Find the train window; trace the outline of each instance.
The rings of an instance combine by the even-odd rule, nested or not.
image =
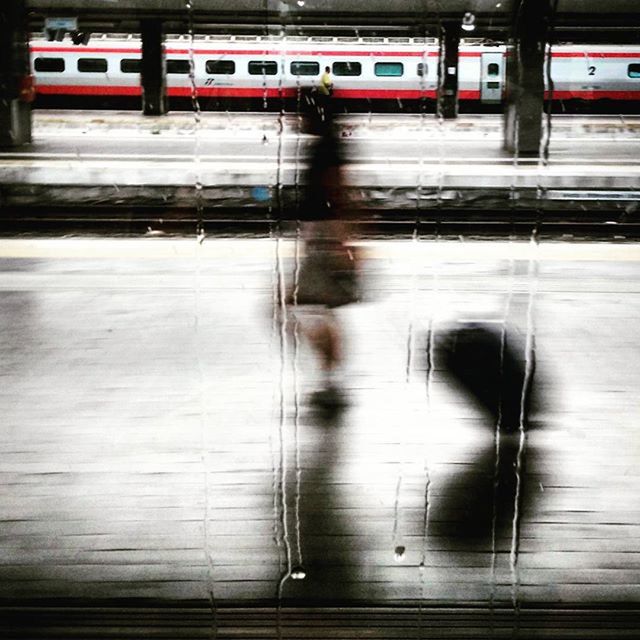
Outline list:
[[[291,62],[290,69],[290,74],[298,76],[314,76],[320,74],[320,66],[318,62],[293,61],[295,62]]]
[[[235,62],[232,60],[206,60],[206,73],[216,75],[231,75],[235,73]]]
[[[495,76],[499,75],[500,71],[500,68],[498,63],[489,63],[487,69],[487,74],[490,76]]]
[[[376,76],[383,77],[399,77],[403,75],[404,71],[402,63],[394,62],[377,62],[374,66],[374,72]]]
[[[141,60],[138,58],[131,58],[129,59],[122,59],[120,63],[120,69],[122,73],[141,73]]]
[[[628,65],[628,77],[633,78],[640,78],[640,64],[638,63],[633,63]]]
[[[357,62],[348,61],[346,62],[334,62],[332,66],[332,71],[334,75],[339,76],[361,76],[361,63]]]
[[[190,64],[189,60],[183,60],[171,59],[166,61],[166,72],[169,74],[189,74],[190,70]]]
[[[108,65],[107,60],[103,58],[79,58],[77,62],[77,68],[79,72],[86,72],[103,73],[107,71]]]
[[[250,61],[248,64],[248,71],[250,75],[277,75],[277,63],[274,61]]]
[[[423,76],[427,76],[428,74],[428,65],[424,63],[418,63],[417,66],[417,75],[421,77]]]
[[[35,71],[42,72],[64,72],[65,68],[65,62],[63,58],[36,58],[34,62],[34,67]]]

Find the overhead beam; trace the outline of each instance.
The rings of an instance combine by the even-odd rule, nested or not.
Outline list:
[[[329,34],[343,34],[378,35],[392,34],[394,30],[404,29],[406,35],[436,37],[441,23],[457,19],[467,11],[473,11],[476,21],[474,36],[504,41],[510,36],[514,9],[519,0],[445,0],[306,0],[301,4],[296,0],[236,0],[231,4],[226,0],[198,0],[193,2],[193,14],[189,16],[183,0],[105,0],[25,0],[29,11],[29,26],[32,31],[41,31],[45,16],[76,15],[83,30],[97,32],[139,32],[141,19],[156,18],[164,20],[165,33],[186,33],[191,23],[197,33],[216,33],[265,32],[265,27],[279,31],[285,26],[287,33],[306,35],[317,32]],[[594,0],[558,0],[558,9],[555,21],[558,38],[575,41],[637,43],[640,32],[640,14],[636,0],[609,0],[605,3]]]

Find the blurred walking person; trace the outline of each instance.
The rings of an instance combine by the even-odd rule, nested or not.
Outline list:
[[[327,408],[345,405],[341,381],[344,354],[343,335],[334,309],[358,301],[359,292],[357,255],[348,245],[347,203],[345,198],[344,159],[341,144],[330,121],[322,114],[315,112],[310,128],[319,134],[312,148],[305,192],[301,207],[302,229],[305,251],[296,285],[289,294],[288,303],[301,307],[298,312],[303,331],[319,358],[323,376],[322,387],[312,397],[313,403]]]

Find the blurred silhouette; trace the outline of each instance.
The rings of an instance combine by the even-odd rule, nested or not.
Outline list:
[[[531,462],[521,437],[528,429],[530,411],[534,406],[534,384],[535,362],[533,348],[527,357],[527,343],[515,328],[492,324],[466,323],[446,330],[439,335],[435,355],[449,378],[488,414],[486,444],[478,449],[470,464],[462,466],[463,473],[457,473],[442,491],[443,500],[437,517],[451,527],[448,537],[449,541],[463,540],[485,548],[491,538],[499,545],[500,538],[510,544],[516,514],[522,512],[523,503],[531,494],[525,490],[526,463]]]
[[[513,327],[504,328],[491,324],[467,323],[450,330],[443,335],[441,346],[444,366],[470,394],[491,414],[494,426],[499,423],[500,433],[513,433],[519,430],[521,417],[526,425],[531,395],[535,363],[531,362],[531,370],[527,379],[526,372],[526,345]]]
[[[304,257],[296,281],[287,295],[287,303],[297,307],[301,328],[318,356],[323,374],[322,387],[311,400],[320,407],[333,408],[346,404],[339,382],[344,355],[342,333],[334,309],[358,300],[359,294],[357,257],[354,250],[347,245],[348,238],[347,211],[345,196],[344,159],[341,143],[327,114],[311,102],[311,112],[306,119],[305,126],[307,131],[317,136],[312,145],[304,195],[301,202],[300,214],[304,246]]]

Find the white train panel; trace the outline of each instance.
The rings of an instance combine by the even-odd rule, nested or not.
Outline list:
[[[196,42],[193,54],[196,85],[200,96],[239,97],[295,97],[300,87],[316,87],[326,65],[332,69],[335,98],[402,99],[435,98],[438,72],[438,50],[436,46],[423,44],[315,42],[233,42],[229,40],[213,40],[206,43]],[[141,50],[137,39],[98,38],[89,46],[34,40],[31,45],[32,64],[36,80],[36,91],[42,94],[74,95],[141,95],[139,73]],[[600,46],[558,46],[553,49],[551,69],[555,99],[613,99],[636,100],[640,98],[640,47]],[[505,47],[472,45],[463,43],[460,50],[459,73],[459,100],[480,100],[487,103],[500,103],[503,94],[505,70]],[[189,41],[185,40],[168,40],[166,44],[167,74],[167,91],[170,96],[191,96]]]

